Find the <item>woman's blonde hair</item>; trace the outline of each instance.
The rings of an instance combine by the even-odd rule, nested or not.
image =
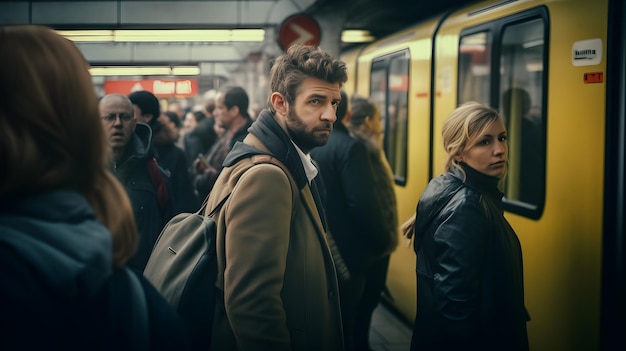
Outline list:
[[[443,145],[448,155],[445,166],[445,171],[452,171],[455,167],[465,174],[461,166],[456,161],[463,153],[476,139],[483,135],[488,128],[495,122],[502,119],[500,115],[493,109],[487,106],[477,102],[471,101],[461,105],[451,113],[444,123],[442,129]]]
[[[445,169],[448,172],[456,168],[464,174],[466,173],[457,161],[457,160],[470,145],[478,138],[495,122],[502,119],[500,115],[493,109],[480,103],[471,101],[463,104],[456,108],[449,116],[444,123],[442,129],[443,145],[448,155],[446,160]],[[413,235],[416,215],[415,214],[401,225],[401,230],[403,235],[410,239]]]
[[[97,107],[98,101],[88,69],[89,65],[75,45],[49,28],[33,25],[0,27],[0,143],[0,199],[8,199],[58,189],[71,189],[84,195],[92,207],[98,219],[110,230],[113,240],[113,257],[115,266],[122,266],[135,253],[138,238],[131,205],[124,189],[108,168],[109,155],[102,124]]]

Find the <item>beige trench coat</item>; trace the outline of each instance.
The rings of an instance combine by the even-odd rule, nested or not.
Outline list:
[[[338,285],[334,265],[320,218],[309,185],[300,190],[295,217],[291,228],[292,192],[287,175],[277,166],[270,164],[253,165],[249,157],[223,169],[216,183],[207,205],[207,211],[211,210],[230,192],[230,197],[214,217],[218,224],[217,254],[218,264],[216,318],[214,324],[212,350],[343,350],[343,343]],[[250,134],[243,142],[264,151],[268,151],[255,136]]]

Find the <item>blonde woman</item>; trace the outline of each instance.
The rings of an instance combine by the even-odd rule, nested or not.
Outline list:
[[[3,321],[0,330],[0,349],[127,350],[188,349],[188,340],[180,320],[147,280],[123,268],[137,247],[137,235],[132,210],[126,193],[108,169],[107,147],[97,100],[88,70],[88,64],[74,44],[44,26],[24,26],[0,27],[0,193],[0,309]],[[136,301],[144,301],[145,310],[140,314]]]
[[[445,173],[431,180],[418,202],[414,227],[408,234],[414,237],[414,247],[417,254],[417,268],[418,304],[411,350],[528,350],[526,322],[529,318],[524,305],[524,290],[521,246],[516,234],[503,215],[500,185],[506,173],[508,149],[505,123],[495,110],[475,102],[468,102],[457,108],[445,122],[442,130],[444,146],[448,154]]]

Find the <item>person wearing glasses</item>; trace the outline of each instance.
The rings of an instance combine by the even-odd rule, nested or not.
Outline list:
[[[137,252],[128,263],[129,267],[139,272],[143,272],[153,246],[165,224],[174,214],[171,194],[167,191],[168,187],[164,171],[157,164],[152,146],[152,129],[147,125],[137,121],[134,115],[133,104],[129,98],[120,94],[110,94],[104,96],[99,103],[99,111],[105,131],[107,141],[111,150],[111,169],[123,185],[130,198],[135,217],[140,238]]]

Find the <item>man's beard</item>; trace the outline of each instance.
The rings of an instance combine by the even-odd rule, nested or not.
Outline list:
[[[329,134],[316,134],[315,131],[328,130],[332,131],[332,122],[326,122],[313,128],[309,133],[306,129],[306,126],[296,114],[294,109],[289,109],[289,112],[287,116],[287,132],[292,140],[303,152],[307,153],[314,148],[325,145],[328,142]]]

